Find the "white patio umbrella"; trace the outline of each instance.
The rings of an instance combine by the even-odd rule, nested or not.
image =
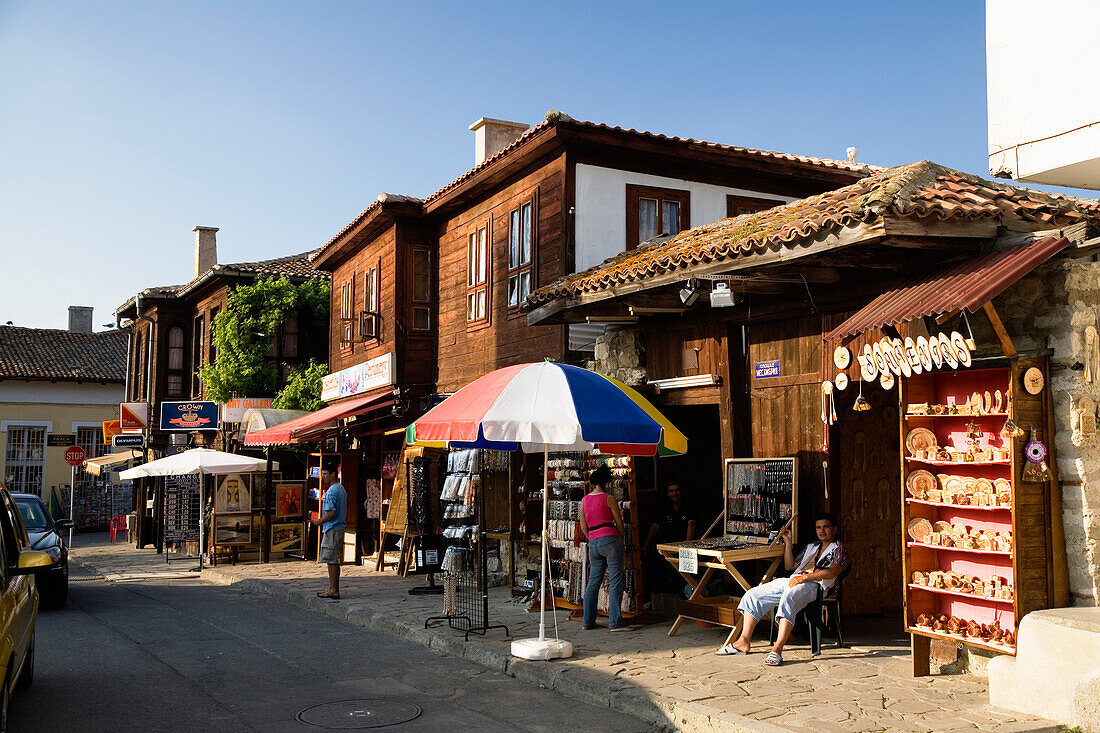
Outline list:
[[[123,480],[131,480],[139,478],[187,475],[218,475],[266,470],[267,458],[256,458],[202,448],[195,448],[147,463],[121,472],[119,477]],[[199,549],[200,559],[199,568],[201,569],[204,550],[204,534],[202,530],[202,519],[204,503],[203,490],[203,483],[200,479],[199,507]],[[272,462],[272,469],[278,469],[278,463]]]

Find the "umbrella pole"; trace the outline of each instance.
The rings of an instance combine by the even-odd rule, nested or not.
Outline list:
[[[200,472],[199,477],[199,509],[198,513],[199,533],[199,562],[197,570],[201,572],[203,568],[204,556],[204,514],[205,510],[204,497],[204,488],[206,476]]]
[[[548,462],[548,448],[544,447],[543,480],[542,511],[541,540],[540,608],[539,642],[545,640],[546,583],[548,566],[548,548],[547,544],[548,490],[547,466]]]

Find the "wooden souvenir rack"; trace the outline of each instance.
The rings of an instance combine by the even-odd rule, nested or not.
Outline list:
[[[914,375],[900,382],[902,453],[902,528],[904,535],[903,569],[906,628],[911,635],[913,676],[928,675],[931,639],[941,639],[995,652],[1014,654],[1018,622],[1027,612],[1055,605],[1050,491],[1057,485],[1047,356],[990,360],[971,368]],[[1034,434],[1047,448],[1047,479],[1036,482],[1023,481],[1026,464],[1024,448]],[[1043,373],[1044,387],[1034,396],[1023,387],[1023,375],[1032,367]],[[1016,437],[1003,436],[1008,420],[1023,431]],[[928,448],[929,430],[935,439],[935,449]]]
[[[687,617],[732,628],[725,643],[732,641],[741,630],[741,618],[736,608],[742,596],[728,595],[707,596],[706,589],[715,572],[724,570],[746,591],[754,587],[737,567],[739,563],[764,559],[771,561],[760,583],[769,582],[784,558],[784,546],[777,536],[785,526],[791,528],[792,542],[796,542],[798,513],[798,461],[796,457],[779,458],[726,459],[724,467],[723,510],[699,540],[658,545],[657,550],[679,571],[680,550],[684,550],[695,557],[702,575],[698,578],[687,572],[679,573],[693,590],[689,599],[677,601],[678,616],[668,634],[674,637]],[[724,528],[722,538],[706,539],[719,524]]]

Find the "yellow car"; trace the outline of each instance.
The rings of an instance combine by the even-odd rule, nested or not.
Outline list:
[[[0,687],[0,733],[6,731],[11,694],[14,690],[28,687],[33,682],[34,666],[34,635],[39,602],[39,595],[33,575],[49,570],[52,560],[48,554],[28,549],[29,541],[20,513],[8,491],[0,486],[0,675],[3,681]]]

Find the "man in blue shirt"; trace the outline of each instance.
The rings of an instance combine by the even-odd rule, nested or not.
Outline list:
[[[325,591],[316,593],[321,598],[339,599],[340,562],[343,548],[347,502],[346,490],[337,480],[335,465],[326,465],[321,472],[321,483],[328,486],[323,498],[320,516],[311,520],[311,524],[321,526],[322,534],[317,561],[328,565],[329,588]]]

